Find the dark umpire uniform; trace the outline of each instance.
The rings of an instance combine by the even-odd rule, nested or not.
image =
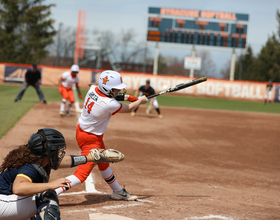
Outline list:
[[[16,102],[21,99],[24,94],[25,90],[27,89],[29,85],[33,86],[36,90],[37,93],[40,101],[42,101],[46,104],[47,103],[46,101],[43,93],[39,86],[39,81],[41,78],[41,74],[39,70],[37,69],[37,65],[35,64],[33,64],[31,69],[28,70],[25,75],[25,80],[23,83],[23,85],[16,98],[15,101]]]

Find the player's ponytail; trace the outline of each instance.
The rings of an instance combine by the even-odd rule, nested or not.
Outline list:
[[[0,172],[1,172],[7,169],[8,170],[10,170],[16,167],[20,167],[24,165],[30,164],[41,163],[42,159],[37,157],[34,153],[31,152],[28,145],[22,145],[17,148],[9,152],[5,158],[4,159],[0,167]]]

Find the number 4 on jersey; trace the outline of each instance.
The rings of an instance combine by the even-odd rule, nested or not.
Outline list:
[[[90,102],[88,105],[88,103],[90,99],[90,96],[87,100],[87,101],[84,107],[89,110],[88,111],[87,110],[88,114],[90,114],[92,107],[94,104],[94,102]]]

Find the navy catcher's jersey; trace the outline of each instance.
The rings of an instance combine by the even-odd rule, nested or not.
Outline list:
[[[21,176],[26,178],[29,179],[30,182],[37,183],[42,183],[43,181],[43,179],[39,172],[38,172],[32,164],[28,164],[18,168],[14,168],[10,170],[5,170],[0,173],[0,194],[10,195],[13,194],[12,187],[13,187],[13,183],[15,179],[17,176]]]
[[[143,94],[144,95],[148,97],[149,96],[155,94],[155,92],[153,88],[151,87],[150,86],[148,90],[147,88],[146,90],[145,85],[141,86],[139,89]]]

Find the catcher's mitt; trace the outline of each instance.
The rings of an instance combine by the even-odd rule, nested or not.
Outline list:
[[[99,163],[114,163],[119,162],[123,160],[124,160],[125,156],[119,151],[112,149],[108,149],[101,151],[103,152],[98,152],[101,150],[96,148],[97,149],[91,149],[90,152],[94,160],[94,162]]]
[[[151,114],[152,110],[152,106],[149,105],[146,110],[146,114],[149,114],[147,115]]]

